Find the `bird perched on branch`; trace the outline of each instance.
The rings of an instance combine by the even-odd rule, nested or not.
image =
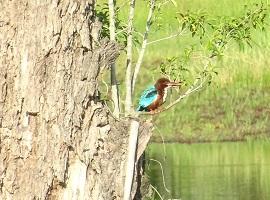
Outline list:
[[[169,79],[165,78],[161,78],[157,80],[155,84],[147,88],[142,94],[139,101],[139,105],[137,109],[137,111],[141,111],[152,112],[158,108],[165,102],[167,94],[167,89],[174,86],[180,86],[181,82],[171,82]]]

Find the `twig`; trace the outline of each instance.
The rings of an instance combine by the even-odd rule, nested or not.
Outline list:
[[[109,107],[106,100],[104,100],[104,103],[111,115],[116,121],[119,121],[119,118],[116,118],[115,116]],[[103,76],[103,74],[101,74],[101,80],[104,85],[105,85],[106,89],[106,94],[108,97],[109,89],[108,84],[104,81]],[[114,105],[114,102],[111,103]],[[111,100],[109,99],[109,101],[113,101]]]
[[[255,11],[246,16],[245,17],[237,26],[233,28],[226,34],[225,38],[228,38],[231,34],[232,32],[236,30],[236,28],[240,27],[241,26],[246,23],[250,23],[248,22],[250,21],[246,22],[247,19],[248,21],[250,16],[258,12],[260,9],[255,9],[257,10],[253,10]],[[226,42],[228,43],[233,39],[232,37]],[[217,44],[216,46],[218,47],[221,46]],[[216,33],[218,30],[220,29],[216,30]],[[227,50],[226,46],[225,47]]]
[[[147,46],[148,36],[152,22],[152,18],[155,8],[155,0],[151,0],[151,4],[150,6],[148,15],[146,25],[144,34],[143,39],[142,45],[140,50],[139,55],[135,68],[132,80],[132,93],[133,93],[135,86],[138,74],[142,63],[145,52],[146,46]]]
[[[115,63],[112,63],[111,66],[111,86],[112,98],[114,105],[114,109],[113,113],[116,118],[119,118],[120,112],[120,108],[119,101],[120,103],[119,91],[117,83],[116,72],[116,67]],[[114,0],[108,0],[109,12],[109,23],[110,39],[111,41],[115,41],[116,32],[115,21],[115,11]]]
[[[127,28],[124,28],[122,29],[117,32],[116,31],[116,35],[117,35],[125,31],[126,31]]]
[[[106,101],[104,101],[104,103],[112,117],[114,119],[117,121],[120,121],[120,119],[115,117],[111,110],[110,109]]]
[[[116,31],[115,22],[115,11],[114,0],[108,0],[109,14],[109,26],[110,36],[110,40],[115,41],[115,35]]]
[[[150,187],[157,193],[161,200],[164,200],[160,194],[157,189],[150,184]]]
[[[134,30],[134,33],[138,34],[142,39],[144,36],[145,35],[140,32],[136,30]]]
[[[178,36],[183,35],[185,31],[185,29],[183,29],[183,30],[172,35],[162,38],[152,41],[148,42],[147,45],[148,45],[159,42],[165,40],[171,39]]]
[[[162,174],[163,184],[165,190],[169,193],[170,193],[170,191],[166,186],[164,175],[162,164],[157,160],[153,159],[150,159],[150,161],[152,161],[157,162],[160,166]]]
[[[133,23],[135,7],[135,0],[131,0],[130,5],[129,17],[128,21],[127,34],[127,52],[126,71],[126,76],[125,80],[126,86],[126,90],[125,109],[125,114],[126,116],[130,113],[132,104],[132,47],[133,29]]]
[[[154,125],[156,130],[157,130],[160,135],[160,136],[162,140],[163,149],[164,157],[164,162],[167,156],[166,153],[166,150],[164,138],[161,132],[157,126],[155,125]]]
[[[255,10],[253,10],[255,11],[251,13],[242,20],[237,26],[238,27],[239,27],[244,24],[249,22],[246,22],[247,19],[249,19],[249,17],[259,11],[259,9]],[[233,29],[231,29],[227,34],[225,37],[225,38],[229,37],[231,33],[235,30],[237,29],[235,28]],[[232,38],[228,41],[229,43]]]
[[[108,97],[109,91],[109,86],[108,85],[103,78],[103,73],[101,73],[101,82],[105,85],[106,89],[106,94]]]
[[[121,5],[119,5],[117,11],[124,8],[124,5],[125,7],[127,3],[128,5],[129,0],[125,0],[127,1],[123,1]]]

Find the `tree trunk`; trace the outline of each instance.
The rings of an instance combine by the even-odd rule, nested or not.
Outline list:
[[[98,75],[108,64],[113,63],[118,54],[118,46],[114,43],[107,40],[99,40],[100,23],[94,18],[94,0],[87,0],[50,0],[34,1],[15,0],[11,1],[0,1],[1,10],[0,15],[0,145],[0,199],[74,199],[105,200],[122,198],[128,133],[129,120],[116,121],[111,117],[106,107],[99,98],[98,85]],[[137,159],[141,155],[149,139],[149,124],[144,124],[140,134],[138,155]],[[136,191],[136,185],[132,191]]]

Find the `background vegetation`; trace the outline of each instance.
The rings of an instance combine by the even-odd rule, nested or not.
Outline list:
[[[265,32],[257,31],[252,32],[253,39],[252,44],[252,48],[245,48],[233,43],[227,49],[222,59],[218,60],[218,68],[219,74],[214,79],[213,84],[202,91],[191,96],[183,101],[172,109],[153,117],[154,123],[156,126],[153,141],[161,141],[162,136],[165,141],[179,141],[184,142],[230,140],[240,140],[251,137],[265,137],[270,135],[270,75],[269,60],[268,56],[270,52],[270,37],[268,25]],[[230,0],[186,0],[184,1],[176,0],[177,8],[170,5],[164,7],[156,18],[156,25],[149,35],[149,40],[152,41],[163,37],[169,35],[177,30],[178,26],[177,21],[174,17],[177,12],[185,13],[186,11],[203,12],[207,13],[217,19],[223,16],[240,16],[244,11],[244,5],[250,5],[256,3],[256,0],[245,1],[243,0],[236,1]],[[168,57],[178,56],[183,54],[183,49],[191,46],[199,41],[195,39],[191,40],[191,35],[184,35],[179,37],[159,42],[149,45],[145,55],[141,73],[140,73],[135,91],[136,101],[147,85],[153,84],[161,75],[159,65]],[[143,32],[148,11],[147,3],[142,0],[136,4],[135,25],[137,31]],[[125,65],[124,60],[120,57],[117,64],[118,68],[117,72],[118,74],[121,92],[123,90],[124,76],[123,71]],[[122,7],[119,13],[119,19],[125,19],[128,14],[128,6],[123,0],[116,3]],[[102,5],[102,1],[98,4]],[[133,102],[135,106],[137,102]]]

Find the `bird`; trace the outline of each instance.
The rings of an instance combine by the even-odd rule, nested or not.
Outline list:
[[[143,91],[139,100],[139,104],[137,108],[137,111],[154,112],[165,102],[167,95],[167,89],[174,86],[180,86],[181,84],[181,82],[173,82],[166,78],[159,78],[154,85],[149,86],[146,90]]]

